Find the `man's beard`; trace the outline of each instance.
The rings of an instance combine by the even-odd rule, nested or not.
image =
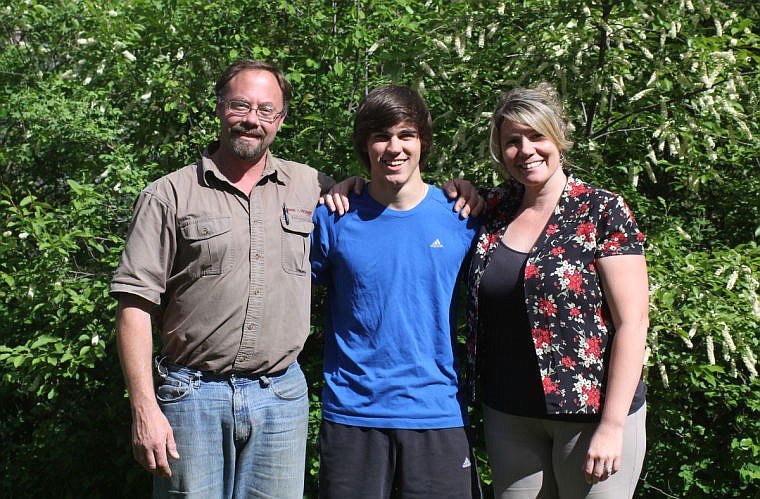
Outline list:
[[[236,134],[244,135],[252,131],[238,125],[231,127],[230,146],[233,153],[238,157],[245,160],[252,160],[260,158],[267,150],[272,141],[267,139],[266,133],[262,130],[254,131],[254,136],[260,140],[253,143],[239,138]]]
[[[251,160],[259,158],[266,150],[268,146],[263,140],[256,143],[252,143],[235,137],[230,139],[230,144],[232,152],[238,157],[245,160]]]

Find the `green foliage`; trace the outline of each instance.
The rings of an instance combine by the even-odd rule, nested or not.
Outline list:
[[[760,97],[758,7],[750,1],[687,0],[665,3],[608,0],[560,1],[392,0],[363,1],[277,0],[205,1],[197,0],[24,0],[0,9],[0,202],[3,227],[0,231],[0,438],[4,442],[2,496],[99,497],[121,489],[124,496],[145,496],[150,480],[130,459],[128,411],[114,346],[114,302],[107,292],[110,275],[118,260],[135,195],[150,181],[195,159],[217,132],[213,111],[213,82],[224,67],[238,57],[266,58],[284,68],[296,90],[290,111],[274,147],[279,156],[306,162],[338,178],[363,173],[351,150],[352,117],[360,98],[372,87],[389,82],[413,86],[425,95],[434,117],[435,147],[424,175],[433,183],[461,175],[483,185],[499,182],[488,155],[488,117],[503,90],[540,81],[554,82],[566,99],[576,145],[569,157],[581,177],[624,194],[648,236],[652,296],[650,350],[648,362],[650,448],[638,493],[640,497],[753,497],[760,491],[760,398],[757,379],[760,206]],[[301,359],[311,384],[312,407],[306,494],[314,495],[318,465],[315,447],[319,412],[321,319],[315,307],[314,332]],[[476,450],[486,480],[487,457],[480,441]],[[102,464],[96,474],[83,462]]]
[[[643,491],[664,490],[678,497],[750,497],[760,486],[757,464],[760,450],[760,404],[756,357],[759,350],[760,305],[758,298],[760,271],[760,248],[754,242],[732,248],[718,247],[709,251],[688,251],[695,242],[691,232],[682,228],[677,219],[671,219],[671,226],[649,250],[653,326],[650,331],[649,368],[648,384],[651,392],[668,402],[659,404],[650,396],[649,417],[658,423],[650,426],[650,450],[647,459],[660,463],[660,467],[649,466],[644,477]]]

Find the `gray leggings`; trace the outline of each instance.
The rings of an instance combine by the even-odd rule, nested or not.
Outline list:
[[[585,481],[583,467],[590,439],[598,423],[578,423],[514,416],[484,406],[484,425],[486,444],[492,470],[495,499],[568,499],[583,498],[606,499],[623,499],[632,497],[642,468],[646,444],[646,404],[636,412],[628,416],[624,430],[623,452],[619,471],[604,481],[591,486]]]

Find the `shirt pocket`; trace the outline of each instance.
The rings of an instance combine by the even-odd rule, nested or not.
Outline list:
[[[300,275],[306,275],[310,273],[309,255],[310,245],[310,235],[314,227],[312,219],[294,214],[298,210],[293,210],[287,215],[280,216],[282,231],[282,267],[285,272]]]
[[[215,218],[195,218],[184,221],[180,226],[180,232],[184,243],[185,259],[190,275],[195,278],[213,275],[219,275],[229,272],[234,265],[234,249],[232,245],[231,220],[229,217],[217,217]]]

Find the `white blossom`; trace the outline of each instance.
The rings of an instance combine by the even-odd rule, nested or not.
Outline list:
[[[630,102],[634,102],[637,101],[647,94],[651,92],[653,90],[652,88],[648,88],[638,92],[631,97]]]
[[[752,378],[757,377],[756,360],[753,353],[749,347],[745,345],[745,347],[742,356],[742,360],[750,374]]]
[[[5,237],[9,237],[12,236],[12,231],[8,230],[7,230],[3,232],[3,236]]]
[[[734,270],[729,277],[726,287],[727,290],[732,290],[735,285],[738,278],[739,273],[738,270]]]
[[[713,19],[714,25],[716,30],[716,34],[719,38],[723,36],[723,27],[719,20],[717,19]]]
[[[732,337],[731,336],[729,331],[729,327],[726,323],[722,323],[723,327],[722,332],[722,336],[724,344],[728,351],[732,353],[736,351],[736,347]]]
[[[716,363],[714,351],[714,344],[712,336],[708,335],[706,339],[706,350],[708,361],[710,365],[715,365]]]
[[[681,337],[684,342],[689,349],[691,349],[693,348],[693,344],[690,338],[686,337]]]
[[[19,233],[18,236],[19,239],[24,240],[28,238],[29,234],[29,233],[24,231]]]
[[[125,49],[122,53],[126,59],[132,62],[136,61],[136,57],[128,50]]]
[[[695,322],[690,329],[688,333],[688,335],[689,339],[693,338],[695,335],[697,331],[698,322]]]
[[[432,78],[433,78],[437,77],[435,73],[428,63],[424,61],[420,61],[420,66],[426,74]]]
[[[99,335],[95,334],[97,335],[93,335],[91,339],[91,344],[92,346],[96,346],[98,345],[100,340]]]
[[[447,45],[442,41],[438,39],[433,39],[433,44],[439,48],[440,49],[448,53],[449,49]]]
[[[459,57],[463,57],[465,49],[464,44],[460,36],[455,36],[454,39],[454,46],[456,51],[459,56]]]
[[[688,240],[691,240],[691,236],[681,227],[680,226],[676,226],[676,228],[679,234],[683,237]]]
[[[659,367],[659,371],[662,379],[664,388],[668,389],[669,385],[669,377],[668,379],[667,371],[665,365],[661,363],[658,367]]]

